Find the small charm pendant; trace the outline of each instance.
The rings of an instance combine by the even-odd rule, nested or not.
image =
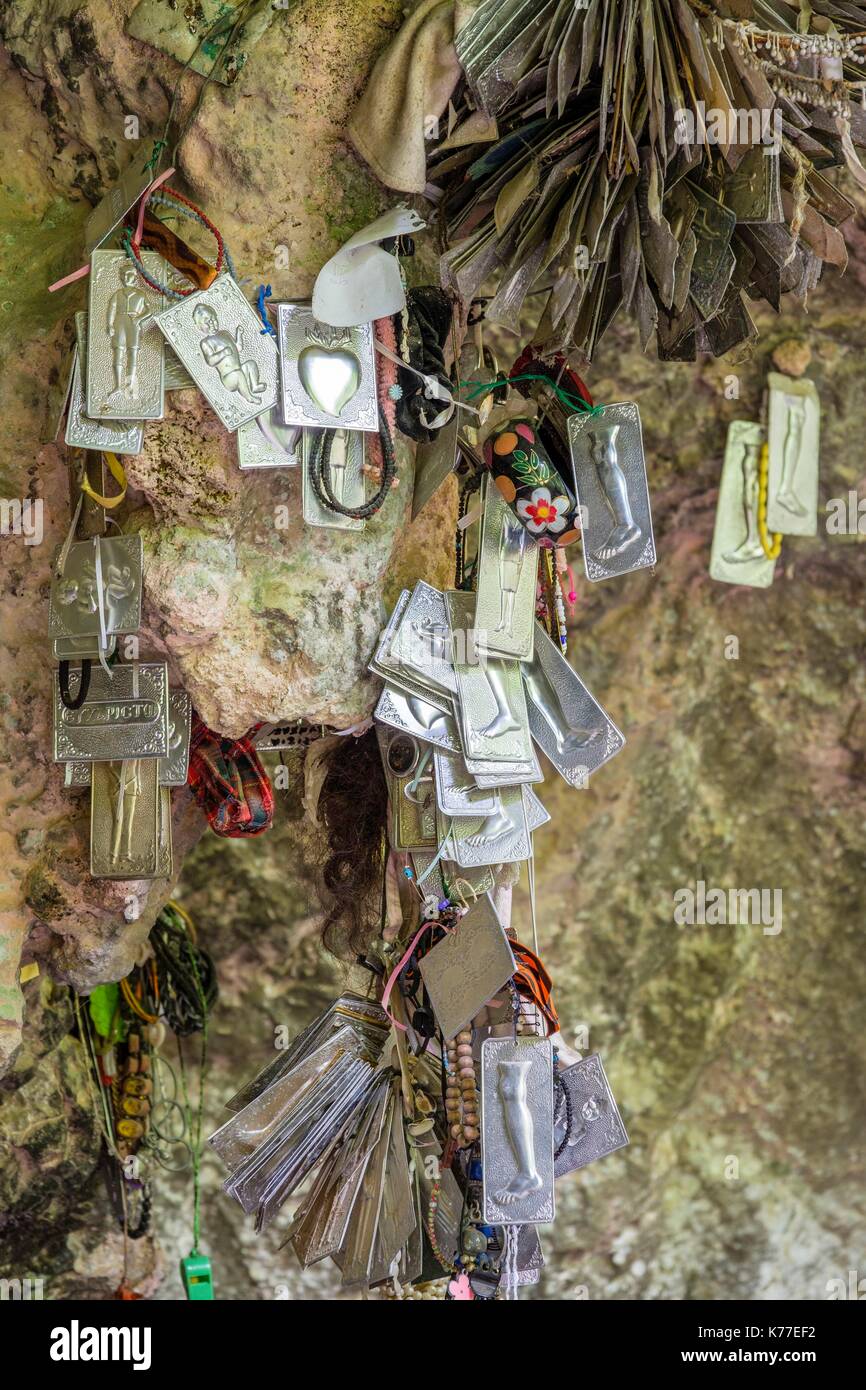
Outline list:
[[[767,438],[769,453],[767,516],[768,530],[785,535],[812,536],[817,535],[820,414],[820,403],[816,386],[807,378],[796,379],[773,372],[768,374],[767,383],[769,392]]]
[[[378,410],[372,324],[340,328],[320,323],[314,318],[309,303],[283,301],[276,305],[279,340],[283,420],[285,424],[324,428],[374,431],[378,429]]]
[[[279,406],[275,406],[271,410],[256,417],[239,428],[237,432],[238,465],[243,470],[270,469],[280,467],[296,467],[301,461],[303,430],[297,426],[285,426],[282,422]]]
[[[483,1219],[490,1225],[552,1223],[555,1214],[553,1140],[554,1121],[553,1054],[550,1039],[532,1037],[498,1038],[484,1039],[481,1049],[482,1144],[483,1164]]]
[[[224,272],[206,289],[198,291],[160,313],[155,320],[157,327],[226,428],[231,432],[275,406],[277,399],[277,351],[271,336],[262,333],[259,319],[231,276]]]
[[[436,1019],[446,1040],[455,1037],[505,985],[515,972],[516,966],[512,950],[491,898],[485,893],[448,934],[421,959],[420,970]]]
[[[599,1055],[594,1053],[557,1074],[555,1092],[554,1144],[558,1155],[555,1159],[555,1176],[559,1178],[627,1145],[629,1141]],[[568,1125],[569,1110],[572,1124]]]
[[[537,435],[534,423],[530,420],[516,419],[490,436],[484,446],[484,460],[499,491],[520,522],[541,546],[566,545],[578,538],[580,525],[576,497],[557,470]]]
[[[479,571],[475,617],[475,639],[477,651],[486,655],[531,660],[534,639],[536,594],[539,548],[529,531],[514,518],[499,490],[488,477],[484,481],[484,497],[479,556]]]
[[[140,534],[97,537],[71,545],[67,553],[63,575],[53,572],[49,600],[49,636],[54,639],[89,639],[87,650],[75,652],[78,656],[90,655],[94,644],[98,656],[100,635],[111,635],[137,632],[141,622],[143,548]]]
[[[530,761],[531,746],[525,698],[520,675],[520,662],[496,658],[480,663],[474,644],[475,595],[460,591],[449,591],[445,596],[452,637],[452,650],[459,697],[458,715],[467,758],[492,761]]]
[[[122,455],[132,455],[140,453],[143,446],[143,425],[141,421],[98,419],[91,419],[84,413],[85,399],[83,368],[87,360],[86,313],[76,313],[77,346],[74,355],[72,380],[64,441],[71,447],[111,452]]]
[[[160,804],[157,761],[153,759],[135,759],[115,762],[95,762],[92,770],[90,869],[92,877],[130,880],[155,878],[160,874],[159,857]]]
[[[69,709],[60,698],[59,673],[54,674],[54,726],[53,757],[55,762],[96,761],[160,758],[168,755],[168,695],[167,666],[163,663],[133,663],[111,668],[110,678],[102,668],[93,667],[87,699],[76,709]],[[75,698],[80,682],[80,670],[74,669],[69,672],[70,694]]]
[[[721,582],[764,588],[772,584],[776,561],[766,556],[761,542],[758,525],[759,481],[759,463],[765,432],[760,424],[736,419],[729,424],[717,506],[709,570],[710,577]]]
[[[597,413],[570,416],[568,427],[577,492],[583,521],[583,546],[585,573],[591,582],[606,579],[654,565],[656,559],[639,410],[634,402],[607,405]]]
[[[538,625],[533,660],[521,666],[529,710],[529,723],[533,738],[563,778],[572,786],[584,787],[589,776],[619,751],[625,744],[624,736],[594,698],[542,627]]]
[[[336,429],[333,434],[327,463],[330,489],[334,498],[344,506],[355,509],[362,507],[365,501],[365,476],[363,472],[365,447],[363,435],[356,430]],[[321,446],[321,431],[304,429],[302,441],[303,470],[302,475],[302,512],[304,521],[312,526],[349,531],[365,530],[366,520],[342,514],[325,505],[315,491],[311,477],[315,449]]]
[[[87,332],[86,386],[86,413],[89,418],[138,421],[162,419],[164,412],[163,341],[155,325],[155,317],[163,307],[164,297],[141,280],[133,264],[122,251],[96,250],[91,259]],[[152,277],[158,281],[165,268],[161,257],[151,252],[142,252],[141,262]]]

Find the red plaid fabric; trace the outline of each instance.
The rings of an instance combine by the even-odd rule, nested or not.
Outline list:
[[[213,831],[219,835],[233,838],[260,834],[269,829],[273,823],[274,800],[272,787],[250,739],[261,726],[256,724],[243,738],[235,740],[223,737],[210,729],[194,714],[191,737],[188,782]]]

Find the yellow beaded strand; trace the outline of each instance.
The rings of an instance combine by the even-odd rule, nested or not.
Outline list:
[[[765,442],[761,450],[759,462],[757,521],[760,541],[767,560],[775,560],[780,554],[783,537],[781,533],[770,533],[767,524],[769,453],[768,446]]]

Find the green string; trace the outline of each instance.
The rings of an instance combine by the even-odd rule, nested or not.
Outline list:
[[[502,376],[491,382],[479,383],[472,381],[461,381],[461,388],[472,388],[467,399],[471,401],[477,397],[498,389],[508,384],[524,381],[543,381],[550,387],[561,402],[575,410],[591,414],[598,414],[605,408],[602,404],[591,405],[581,397],[564,389],[545,374],[524,373],[510,378]]]
[[[167,141],[163,139],[157,139],[154,144],[153,151],[150,158],[145,165],[142,172],[151,171],[155,177],[162,150],[167,146]]]

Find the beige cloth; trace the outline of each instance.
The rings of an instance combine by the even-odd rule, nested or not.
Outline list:
[[[462,72],[454,46],[454,37],[474,11],[478,0],[422,0],[376,62],[366,88],[348,124],[348,135],[355,148],[385,186],[406,193],[422,193],[426,185],[426,151],[430,117],[438,120],[445,111]]]

